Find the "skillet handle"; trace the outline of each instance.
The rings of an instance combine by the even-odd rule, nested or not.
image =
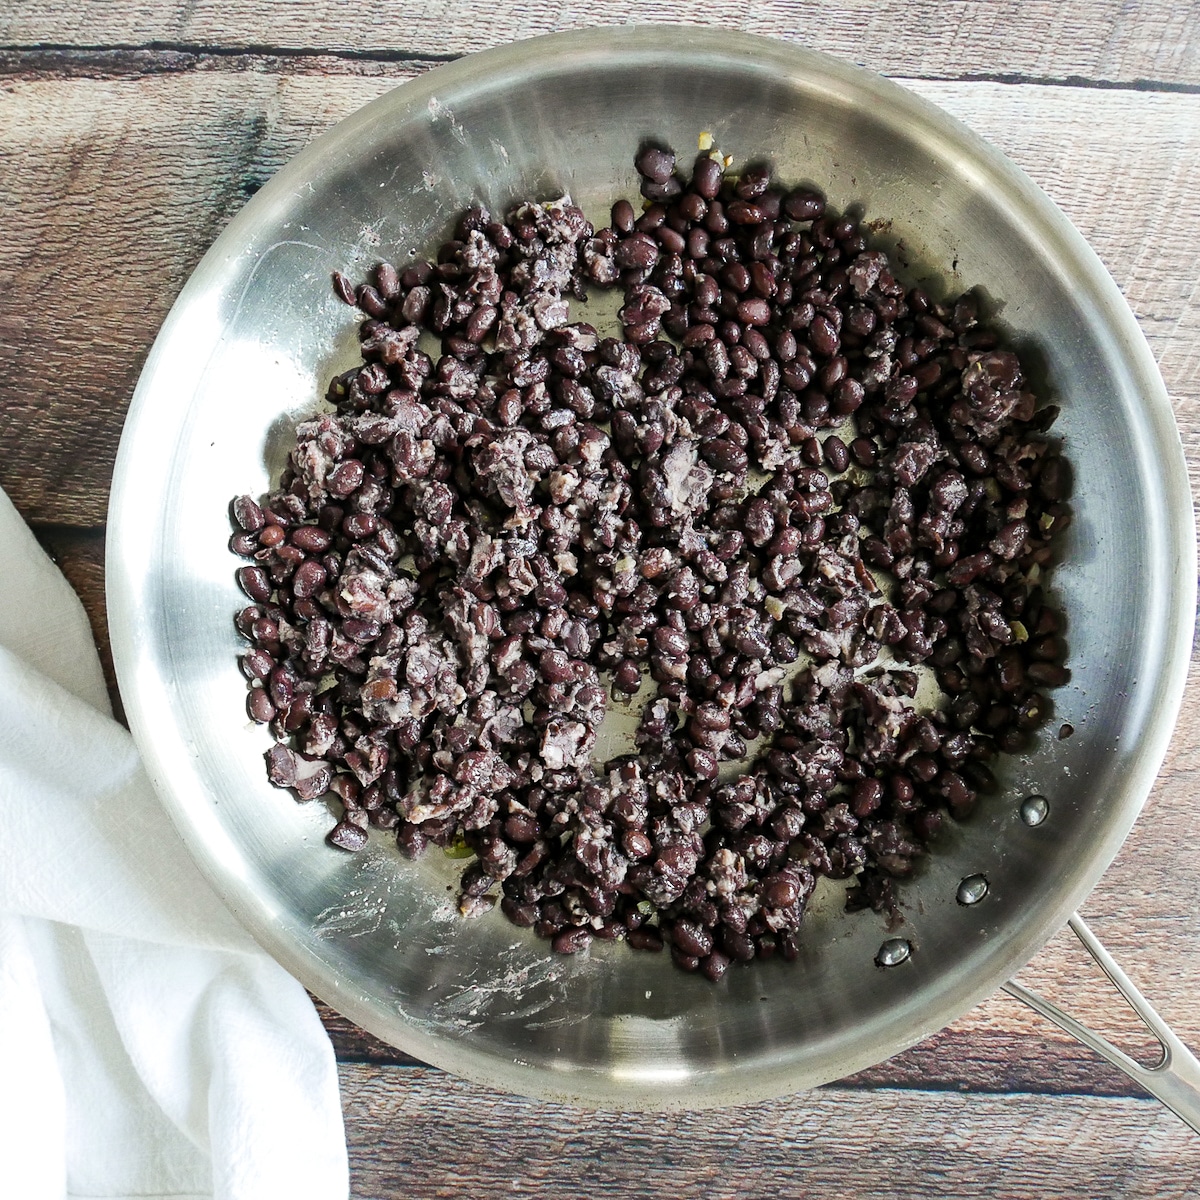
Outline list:
[[[1166,1024],[1119,967],[1079,915],[1070,917],[1069,925],[1082,944],[1163,1047],[1162,1059],[1153,1067],[1145,1067],[1039,994],[1012,980],[1002,985],[1004,990],[1050,1020],[1124,1072],[1200,1135],[1200,1063]]]

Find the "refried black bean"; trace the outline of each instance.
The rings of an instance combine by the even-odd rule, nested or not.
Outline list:
[[[239,615],[250,719],[270,727],[269,779],[307,801],[324,795],[339,815],[328,842],[359,851],[373,829],[388,830],[409,858],[433,845],[474,856],[461,877],[460,910],[470,917],[494,905],[568,955],[615,937],[718,981],[734,963],[797,954],[797,932],[818,879],[851,880],[846,906],[899,914],[896,884],[919,868],[947,818],[964,820],[995,781],[987,763],[1019,749],[1052,712],[1043,690],[1068,681],[1062,618],[1043,589],[1054,536],[1069,525],[1070,466],[1045,435],[1057,411],[1036,401],[1017,357],[981,319],[972,293],[941,302],[902,284],[864,229],[809,188],[784,190],[758,165],[732,177],[716,153],[701,154],[687,180],[670,150],[650,145],[636,157],[646,204],[616,200],[608,229],[595,230],[569,199],[522,203],[500,220],[472,207],[431,262],[379,266],[361,286],[335,272],[335,294],[362,310],[362,364],[331,382],[329,410],[302,422],[277,490],[232,502],[239,583],[252,602]],[[594,287],[622,288],[621,339],[603,336],[572,307]],[[594,762],[597,733],[612,705],[641,711],[629,753]],[[920,663],[940,688],[933,704],[915,702]]]

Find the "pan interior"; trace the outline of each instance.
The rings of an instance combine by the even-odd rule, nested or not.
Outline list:
[[[179,299],[146,365],[123,438],[110,516],[110,619],[123,697],[151,775],[197,859],[239,917],[312,990],[380,1036],[427,1061],[512,1090],[613,1107],[690,1107],[750,1100],[821,1083],[885,1058],[959,1015],[1035,952],[1095,882],[1134,820],[1159,764],[1180,698],[1194,583],[1191,517],[1181,452],[1161,380],[1118,290],[1065,219],[1012,165],[937,110],[878,78],[785,45],[730,34],[663,29],[597,31],[520,43],[439,69],[375,102],[311,147],[262,190],[222,235]],[[957,290],[981,284],[1063,411],[1057,427],[1075,471],[1074,515],[1053,584],[1068,615],[1070,685],[1053,693],[1056,716],[1030,756],[1008,762],[1000,788],[903,892],[908,921],[892,932],[876,914],[843,915],[837,887],[813,906],[800,961],[732,970],[719,987],[673,969],[668,958],[597,943],[586,957],[561,958],[496,914],[466,922],[453,907],[457,865],[436,851],[411,864],[381,834],[357,857],[324,848],[329,814],[269,786],[261,759],[270,737],[247,722],[232,614],[245,602],[235,585],[226,506],[233,494],[267,490],[297,416],[313,411],[330,375],[355,360],[355,316],[331,294],[333,268],[360,277],[373,262],[429,252],[463,206],[569,194],[595,218],[638,187],[631,163],[641,140],[654,137],[689,155],[704,130],[738,163],[769,158],[784,181],[816,183],[837,207],[852,206],[903,247],[912,274]],[[1049,817],[1034,827],[1019,819],[1019,801],[1035,791],[1049,799]],[[911,942],[909,960],[885,970],[875,956],[891,936]],[[959,881],[979,872],[990,884],[983,902],[957,903]],[[1053,734],[1066,721],[1076,732],[1061,742]]]

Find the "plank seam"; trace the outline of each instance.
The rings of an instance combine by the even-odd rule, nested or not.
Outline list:
[[[300,58],[317,57],[381,63],[450,62],[465,56],[459,53],[424,52],[382,48],[358,50],[347,48],[291,47],[252,43],[241,46],[214,46],[201,43],[152,41],[144,43],[79,44],[46,42],[28,44],[0,43],[0,52],[21,55],[60,53],[76,55],[95,54],[115,54],[135,52],[171,53],[220,58],[259,57],[270,58],[289,57]]]
[[[65,55],[67,62],[90,55],[114,55],[134,53],[173,54],[213,59],[331,58],[355,63],[376,64],[411,64],[452,62],[464,56],[458,53],[444,53],[382,48],[363,49],[278,46],[252,42],[243,46],[216,46],[202,43],[151,41],[144,43],[78,44],[45,42],[25,44],[0,42],[0,51],[9,61],[0,63],[0,73],[11,74],[20,69],[50,71],[63,64],[61,60],[38,61],[42,56]],[[993,83],[1012,86],[1060,87],[1112,91],[1200,95],[1200,84],[1143,78],[1128,80],[1093,79],[1085,76],[1045,76],[999,72],[964,72],[966,73],[893,76],[899,83],[907,79],[924,83]]]

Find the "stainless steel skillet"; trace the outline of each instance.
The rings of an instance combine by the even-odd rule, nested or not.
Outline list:
[[[1178,710],[1190,648],[1195,594],[1194,530],[1182,449],[1153,359],[1115,285],[1061,212],[1010,162],[937,109],[878,77],[785,44],[718,31],[661,27],[596,30],[511,45],[437,69],[361,110],[296,158],[251,201],[216,242],[180,296],[145,366],[123,436],[110,509],[107,577],[112,641],[126,709],[152,778],[202,869],[261,943],[316,993],[368,1029],[422,1059],[498,1087],[595,1106],[681,1109],[743,1102],[817,1085],[877,1062],[929,1035],[1003,984],[1069,917],[1114,856],[1149,792]],[[354,316],[330,292],[329,272],[428,250],[463,206],[568,192],[600,219],[614,196],[636,192],[631,158],[643,137],[690,149],[703,129],[738,161],[770,157],[784,179],[817,183],[835,205],[858,207],[904,249],[913,277],[947,275],[954,289],[983,285],[1064,410],[1058,426],[1075,469],[1074,520],[1054,582],[1068,616],[1072,683],[1054,694],[1058,720],[1076,727],[1068,741],[1047,736],[1002,773],[1002,786],[905,891],[908,925],[894,933],[872,914],[845,917],[835,888],[813,907],[801,960],[732,971],[718,987],[619,945],[596,945],[587,957],[559,959],[498,915],[464,922],[451,903],[456,864],[438,855],[404,863],[384,838],[354,858],[324,848],[327,816],[269,787],[262,770],[266,733],[247,723],[232,614],[239,607],[225,506],[235,492],[265,490],[282,462],[292,421],[315,408],[329,375],[354,361]],[[1200,1067],[1163,1031],[1173,1063],[1140,1080],[1200,1126],[1194,1091]],[[960,881],[981,874],[989,886],[977,904],[959,903]],[[1030,794],[1047,797],[1046,819],[1028,825],[1019,812]]]

